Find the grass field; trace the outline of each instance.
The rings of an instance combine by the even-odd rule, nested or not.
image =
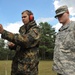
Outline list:
[[[50,61],[40,61],[39,66],[39,75],[55,75],[57,74],[53,71],[52,70],[52,63],[54,62]],[[11,63],[13,62],[9,61],[0,61],[0,75],[10,75],[11,69]]]

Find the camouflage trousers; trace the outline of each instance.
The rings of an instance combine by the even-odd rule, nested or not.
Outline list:
[[[14,74],[16,73],[11,72],[11,75],[37,75],[39,74],[34,72],[32,73],[20,73]]]
[[[28,64],[22,64],[18,63],[20,64],[14,63],[12,63],[11,74],[12,75],[38,75],[38,63]]]
[[[58,73],[57,73],[57,75],[63,75]]]
[[[25,71],[26,72],[22,71],[13,71],[12,69],[11,74],[12,75],[38,75],[38,69],[36,68],[32,71],[27,72]]]

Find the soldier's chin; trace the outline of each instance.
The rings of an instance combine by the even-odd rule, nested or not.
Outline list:
[[[29,23],[24,23],[26,25]]]
[[[27,23],[23,21],[24,25],[25,24]]]
[[[63,21],[59,20],[60,23],[63,24]]]

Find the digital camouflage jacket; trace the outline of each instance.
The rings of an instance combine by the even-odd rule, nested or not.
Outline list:
[[[64,25],[60,28],[58,33],[57,34],[55,44],[54,52],[54,56],[53,61],[54,59],[53,70],[54,70],[58,73],[64,75],[75,75],[75,22],[73,21],[71,21],[71,22],[65,25]]]

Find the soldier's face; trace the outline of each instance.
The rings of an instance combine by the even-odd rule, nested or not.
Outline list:
[[[63,24],[64,26],[66,24],[69,18],[69,14],[70,13],[66,12],[63,14],[58,16],[58,18],[59,22]]]
[[[26,12],[25,11],[22,15],[22,20],[25,25],[29,23],[29,14],[28,16]]]

